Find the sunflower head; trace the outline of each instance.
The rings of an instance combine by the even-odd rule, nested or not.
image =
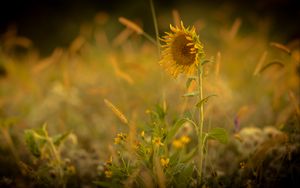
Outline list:
[[[163,48],[162,55],[160,62],[161,67],[162,65],[166,71],[174,77],[176,78],[180,72],[188,75],[193,74],[199,63],[199,59],[204,57],[203,45],[201,43],[197,34],[194,27],[190,28],[185,28],[182,21],[180,27],[170,25],[171,33],[166,32],[166,34],[161,40],[166,43],[161,47]]]

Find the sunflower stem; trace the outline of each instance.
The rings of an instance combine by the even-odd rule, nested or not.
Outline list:
[[[204,114],[204,108],[203,103],[202,103],[199,110],[199,119],[198,136],[198,141],[199,159],[198,165],[199,181],[199,185],[201,185],[202,178],[203,160],[203,138],[202,140],[203,134]],[[202,101],[203,97],[203,67],[200,62],[200,64],[198,66],[198,85],[199,97],[199,101]]]

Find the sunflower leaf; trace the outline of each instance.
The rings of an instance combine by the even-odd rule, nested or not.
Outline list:
[[[208,63],[213,63],[213,60],[206,59],[202,61],[201,64],[202,66]]]
[[[210,62],[210,60],[204,60],[201,64],[203,65]]]
[[[190,88],[189,87],[192,82],[192,81],[196,81],[197,77],[195,76],[191,77],[189,77],[186,82],[186,88]]]
[[[199,95],[199,92],[197,91],[195,92],[187,93],[182,96],[184,97],[191,97]]]
[[[203,104],[207,102],[210,97],[217,96],[216,94],[211,94],[213,95],[210,95],[204,98],[196,104],[196,107],[200,108]]]

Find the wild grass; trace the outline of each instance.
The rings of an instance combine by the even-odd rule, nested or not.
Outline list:
[[[182,96],[198,89],[197,79],[190,79],[188,85],[184,74],[175,79],[163,74],[158,62],[156,41],[146,39],[155,34],[146,34],[142,26],[129,19],[109,19],[109,15],[102,13],[98,15],[93,23],[82,26],[78,36],[67,48],[57,47],[49,57],[41,57],[31,40],[23,36],[19,36],[14,28],[9,28],[1,38],[0,49],[1,88],[0,93],[0,123],[1,128],[0,147],[0,185],[14,187],[51,187],[55,186],[66,187],[195,187],[199,186],[218,187],[250,186],[255,187],[278,185],[294,186],[298,183],[299,171],[299,127],[299,81],[300,53],[299,39],[288,41],[273,41],[268,29],[269,22],[259,19],[253,31],[242,32],[247,29],[242,17],[232,19],[220,16],[221,10],[212,11],[210,18],[190,17],[189,13],[174,10],[172,14],[158,14],[157,24],[160,32],[167,31],[170,23],[179,23],[180,17],[188,23],[195,26],[205,47],[206,57],[210,62],[203,65],[201,85],[203,92],[201,99]],[[216,95],[200,105],[204,108],[199,117],[195,104],[212,95]],[[197,127],[199,122],[203,122],[203,133],[195,132],[194,123]],[[229,137],[222,137],[225,129]],[[213,139],[203,141],[205,135]],[[196,149],[200,142],[202,149]],[[226,143],[221,145],[216,140]],[[113,35],[108,29],[114,30]]]

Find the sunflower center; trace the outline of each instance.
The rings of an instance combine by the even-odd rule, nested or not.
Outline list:
[[[192,54],[191,52],[191,48],[194,46],[188,46],[186,45],[192,41],[186,40],[186,35],[182,34],[180,35],[178,35],[174,40],[171,46],[171,50],[172,56],[176,63],[180,65],[191,65],[195,62],[196,54]]]

